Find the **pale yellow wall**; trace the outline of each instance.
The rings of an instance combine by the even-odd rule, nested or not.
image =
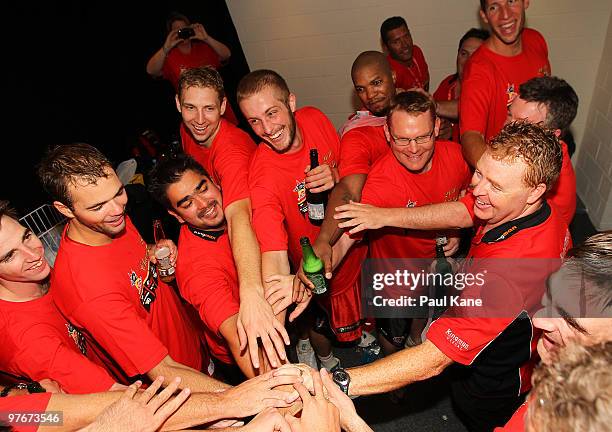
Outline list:
[[[587,126],[582,143],[582,149],[578,156],[576,165],[578,194],[584,202],[593,223],[598,230],[612,229],[612,16],[611,14],[604,47],[595,81],[594,94],[588,111]]]
[[[270,68],[282,74],[298,97],[298,105],[313,105],[322,109],[338,127],[352,111],[353,94],[349,73],[352,62],[361,51],[379,48],[379,28],[382,21],[389,16],[400,15],[406,18],[415,41],[423,49],[430,68],[432,91],[436,88],[441,79],[453,72],[458,40],[467,29],[478,25],[478,0],[405,0],[399,1],[367,0],[226,0],[251,69]],[[528,24],[541,32],[548,42],[553,73],[566,79],[576,89],[581,101],[581,108],[574,124],[574,132],[579,145],[582,137],[612,5],[610,0],[533,0],[527,12]]]

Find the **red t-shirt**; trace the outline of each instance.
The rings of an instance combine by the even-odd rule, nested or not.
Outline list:
[[[170,82],[177,91],[180,75],[183,70],[197,67],[208,66],[218,69],[221,65],[220,57],[207,43],[191,40],[191,52],[185,55],[177,46],[169,52],[165,60],[162,71],[163,77]]]
[[[471,174],[468,166],[463,158],[460,145],[449,141],[437,141],[432,159],[432,165],[429,171],[419,174],[412,173],[400,164],[391,150],[375,163],[369,174],[362,193],[362,202],[379,207],[395,208],[402,207],[417,207],[431,204],[457,200],[462,190],[467,187]],[[372,258],[433,258],[435,254],[435,238],[439,234],[435,231],[420,231],[386,227],[368,232],[370,243],[370,254]]]
[[[408,90],[414,87],[419,87],[424,89],[426,83],[429,83],[429,73],[428,66],[422,51],[417,45],[413,45],[413,61],[412,66],[408,67],[394,59],[389,54],[387,57],[389,63],[396,76],[395,86],[404,90]]]
[[[384,125],[378,126],[365,126],[356,128],[349,131],[344,134],[340,143],[340,151],[339,174],[341,178],[354,174],[368,174],[375,161],[385,154],[390,151],[384,132]]]
[[[46,295],[40,298],[25,302],[11,302],[0,300],[0,347],[0,370],[37,381],[47,378],[57,382],[66,393],[91,393],[107,391],[115,382],[103,368],[91,362],[79,349],[87,350],[82,337],[59,313],[50,295]]]
[[[504,56],[495,53],[488,48],[486,43],[482,44],[466,63],[460,100],[460,130],[462,134],[468,131],[476,131],[482,133],[487,141],[501,130],[507,117],[507,105],[518,94],[520,85],[531,78],[551,75],[551,69],[548,57],[548,49],[545,41],[541,34],[534,30],[526,28],[522,33],[522,52],[515,56]]]
[[[495,301],[503,308],[505,317],[465,315],[466,308],[450,307],[443,316],[432,323],[427,335],[428,339],[455,362],[471,366],[470,373],[457,383],[465,394],[478,397],[508,397],[517,396],[529,390],[531,373],[537,357],[536,346],[539,334],[531,322],[532,313],[539,308],[548,275],[553,266],[558,266],[570,243],[567,228],[546,201],[539,210],[532,214],[501,225],[484,233],[484,225],[477,221],[477,232],[473,239],[467,260],[470,265],[468,271],[472,273],[487,271],[485,285],[479,295]],[[499,296],[494,299],[491,294]],[[466,203],[471,200],[461,200]]]
[[[309,150],[315,147],[318,151],[320,165],[327,164],[333,167],[337,166],[339,151],[339,140],[333,125],[323,113],[314,107],[304,107],[295,112],[296,121],[302,137],[303,146],[299,151],[289,154],[279,154],[263,143],[258,146],[252,161],[249,173],[250,194],[253,211],[253,226],[257,235],[262,253],[270,251],[288,251],[289,258],[294,268],[299,264],[302,255],[299,240],[303,235],[314,241],[320,229],[308,220],[304,182],[305,176],[304,170],[310,164]]]
[[[173,290],[158,278],[155,266],[150,264],[145,243],[132,223],[126,215],[126,230],[109,244],[94,247],[73,241],[66,235],[67,227],[62,237],[51,281],[53,299],[61,312],[87,339],[89,356],[104,366],[122,383],[127,383],[129,377],[146,374],[167,355],[177,362],[198,370],[209,365],[206,351],[194,326],[188,318],[179,298]]]
[[[219,129],[209,148],[199,144],[195,141],[185,125],[181,124],[180,133],[183,149],[186,153],[190,155],[204,167],[215,183],[221,187],[223,198],[223,207],[227,208],[233,202],[249,197],[248,175],[249,165],[253,155],[257,147],[249,135],[226,120],[222,119]]]
[[[561,170],[558,179],[553,186],[548,194],[548,202],[555,207],[559,215],[565,223],[569,226],[574,216],[576,208],[576,177],[565,141],[560,141],[562,147],[563,159]]]
[[[0,398],[0,420],[10,425],[14,432],[35,432],[38,430],[39,424],[31,425],[21,425],[18,423],[10,423],[8,419],[8,413],[44,413],[46,410],[52,395],[52,393],[39,393],[16,396],[11,396]],[[48,425],[52,425],[52,423],[48,423]]]
[[[181,296],[196,308],[206,327],[206,337],[210,351],[214,357],[228,364],[234,363],[233,357],[230,350],[219,329],[222,323],[239,312],[240,301],[238,278],[227,231],[208,231],[191,228],[184,224],[181,228],[179,239],[176,279],[180,290]]]
[[[457,74],[451,74],[444,79],[439,85],[437,89],[433,95],[434,100],[439,101],[451,101],[457,99],[455,96],[455,91],[458,81]],[[451,140],[455,142],[459,142],[459,124],[452,121],[452,136]]]

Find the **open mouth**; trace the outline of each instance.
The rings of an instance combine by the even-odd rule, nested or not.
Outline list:
[[[29,269],[29,270],[36,271],[41,269],[45,267],[46,261],[44,258],[45,257],[42,257],[32,265]]]
[[[487,209],[491,207],[490,203],[487,203],[481,200],[480,198],[476,197],[475,203],[478,208],[481,209]]]
[[[198,214],[198,217],[204,219],[213,218],[216,216],[217,212],[216,206],[217,202],[213,202],[213,203]]]
[[[280,138],[283,133],[284,129],[284,127],[280,129],[276,132],[277,133],[267,135],[268,138],[272,141],[276,141]]]

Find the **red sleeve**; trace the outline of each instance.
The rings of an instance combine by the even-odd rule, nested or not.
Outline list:
[[[142,318],[138,315],[129,299],[117,292],[110,292],[81,305],[73,314],[76,320],[82,324],[92,336],[129,376],[145,374],[161,362],[164,357],[168,355],[168,351]]]
[[[465,69],[460,98],[460,133],[462,134],[468,131],[476,131],[485,135],[487,125],[490,102],[494,96],[493,93],[494,84],[492,80],[492,72],[486,64],[480,61],[476,64],[472,61],[468,60]]]
[[[81,394],[107,391],[115,382],[103,368],[93,363],[86,357],[65,344],[54,334],[55,330],[48,331],[43,324],[31,328],[23,334],[23,340],[28,342],[15,355],[15,362],[26,376],[37,381],[47,378],[58,382],[63,390],[69,393]]]
[[[8,414],[12,412],[46,412],[52,394],[47,392],[48,393],[39,393],[17,396],[13,396],[0,398],[0,420],[10,425],[14,432],[34,432],[38,430],[38,424],[29,426],[21,426],[17,424],[11,424],[8,420]]]
[[[250,162],[255,149],[255,145],[247,135],[241,136],[236,133],[232,136],[232,144],[219,150],[214,162],[215,169],[220,177],[223,199],[223,207],[224,209],[234,202],[249,197],[248,174]]]
[[[205,265],[198,265],[198,261],[194,261],[190,269],[188,277],[184,279],[180,292],[185,294],[185,299],[197,308],[201,319],[210,330],[220,336],[219,328],[224,321],[239,312],[239,303],[234,297],[232,291],[232,287],[221,270],[212,268]]]
[[[525,417],[529,406],[528,401],[525,401],[517,410],[506,424],[502,427],[498,427],[494,429],[494,432],[521,432],[525,431]]]
[[[567,146],[565,142],[561,142],[563,157],[562,167],[558,179],[553,186],[549,195],[549,202],[554,205],[565,224],[569,226],[574,216],[576,208],[576,177],[568,151]]]
[[[249,178],[251,203],[253,211],[253,219],[252,224],[260,246],[261,252],[278,251],[284,251],[288,250],[288,236],[284,224],[285,219],[280,201],[269,185],[264,183],[263,179],[258,175],[256,166],[253,164]]]
[[[346,133],[343,137],[340,144],[340,155],[339,170],[340,178],[353,174],[368,174],[371,168],[370,153],[367,145],[363,142],[369,139],[357,128]]]

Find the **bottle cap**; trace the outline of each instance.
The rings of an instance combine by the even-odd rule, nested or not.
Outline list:
[[[441,245],[442,246],[446,245],[448,242],[448,241],[446,236],[439,236],[441,237],[436,237],[436,245],[439,246]]]

